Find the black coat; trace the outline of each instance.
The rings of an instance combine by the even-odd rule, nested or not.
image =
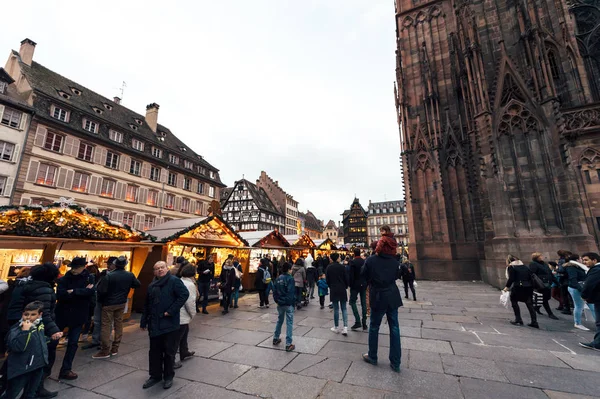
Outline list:
[[[403,263],[400,267],[400,272],[403,282],[411,282],[415,280],[415,275],[414,266],[410,263]]]
[[[569,262],[565,264],[564,268],[568,277],[568,286],[572,288],[576,289],[580,291],[582,290],[582,286],[579,282],[584,282],[586,278],[586,272],[575,264]]]
[[[522,264],[519,265],[515,264],[513,265],[509,265],[507,269],[508,279],[505,287],[512,289],[517,288],[532,288],[533,284],[530,269],[526,266]]]
[[[581,294],[582,298],[587,301],[585,302],[592,303],[598,305],[600,302],[600,264],[597,264],[589,270],[586,276]]]
[[[554,280],[554,276],[551,269],[546,263],[542,262],[532,261],[529,266],[530,271],[535,274],[545,283],[548,288]]]
[[[364,279],[361,274],[363,265],[364,265],[365,261],[362,257],[356,257],[350,261],[349,266],[349,285],[352,289],[359,290],[366,287],[366,283]]]
[[[210,263],[206,260],[203,260],[198,268],[198,282],[199,284],[206,283],[210,283],[214,276],[215,267],[214,263]],[[205,274],[204,273],[205,269],[209,269],[209,273]]]
[[[179,330],[180,326],[180,310],[187,300],[189,296],[189,292],[182,280],[168,273],[164,277],[153,281],[148,287],[146,300],[140,324],[140,328],[148,328],[149,336],[154,337],[174,331]],[[170,316],[165,316],[166,312]]]
[[[44,305],[42,319],[45,329],[46,336],[50,336],[60,331],[55,321],[55,317],[56,295],[52,285],[44,281],[30,280],[25,280],[18,284],[13,293],[9,307],[8,316],[9,320],[19,320],[22,316],[23,311],[26,305],[34,301],[41,301]]]
[[[366,259],[365,264],[362,270],[363,276],[370,287],[369,291],[370,295],[370,305],[373,310],[382,310],[395,309],[403,305],[400,293],[395,281],[400,278],[398,263],[394,256],[386,254],[373,255]]]
[[[63,277],[58,280],[57,291],[56,319],[56,323],[61,329],[65,327],[81,326],[86,322],[89,316],[89,307],[95,292],[95,288],[88,289],[86,286],[95,282],[95,278],[85,269],[81,274],[75,275],[70,271]],[[68,290],[74,291],[68,294]]]
[[[254,285],[255,289],[259,290],[259,291],[263,290],[267,288],[267,284],[264,283],[265,271],[266,270],[268,270],[268,266],[269,262],[267,259],[264,258],[260,260],[260,265],[255,275],[255,280]]]
[[[349,283],[348,275],[346,269],[344,265],[337,262],[331,264],[327,267],[326,276],[326,281],[329,287],[330,291],[330,299],[333,303],[333,301],[347,301],[347,290]]]
[[[236,278],[235,275],[235,271],[233,267],[229,268],[223,267],[220,275],[221,291],[225,293],[230,293],[235,287],[235,282]]]
[[[123,269],[115,269],[100,280],[97,287],[99,303],[103,306],[108,306],[125,304],[130,290],[140,287],[141,285],[140,281],[136,278],[134,274]]]

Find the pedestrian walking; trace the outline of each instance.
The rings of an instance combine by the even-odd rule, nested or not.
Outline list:
[[[395,281],[400,278],[398,264],[393,255],[382,252],[378,255],[372,256],[366,259],[363,269],[363,277],[370,288],[370,302],[371,310],[368,343],[369,352],[362,355],[363,360],[375,366],[378,362],[378,340],[380,327],[384,314],[387,318],[390,341],[389,355],[390,367],[396,372],[400,372],[401,358],[401,352],[400,331],[398,319],[398,308],[403,305],[401,295]]]
[[[269,262],[265,257],[260,260],[260,264],[255,277],[254,287],[258,291],[260,303],[259,308],[269,308],[269,300],[266,294],[267,285],[271,282],[271,276],[268,270],[268,266]]]
[[[562,264],[568,277],[568,289],[574,303],[573,315],[575,328],[585,331],[589,331],[589,329],[581,324],[581,320],[585,303],[581,296],[581,292],[583,288],[584,281],[586,280],[586,272],[579,261],[579,255],[573,254],[569,256],[567,263]],[[594,304],[588,306],[593,313],[594,311]]]
[[[295,348],[292,335],[293,331],[293,324],[295,301],[295,283],[294,279],[290,274],[290,264],[286,262],[281,267],[281,274],[274,283],[274,288],[273,293],[274,299],[277,304],[278,318],[275,328],[273,339],[273,345],[279,345],[281,342],[280,336],[284,318],[286,322],[286,341],[285,343],[287,352],[293,351]]]
[[[239,293],[241,286],[241,278],[243,275],[243,270],[238,257],[233,257],[233,266],[236,272],[235,273],[234,289],[231,296],[232,297],[230,307],[238,308]]]
[[[326,279],[325,273],[321,274],[319,279],[317,283],[318,289],[318,293],[320,305],[320,309],[324,309],[325,300],[325,296],[329,294],[328,289],[328,287]]]
[[[400,272],[403,283],[405,295],[405,299],[408,299],[408,293],[409,287],[412,294],[414,302],[416,299],[416,293],[414,285],[415,277],[415,273],[414,266],[407,259],[400,267]]]
[[[233,265],[232,259],[227,259],[224,264],[221,271],[220,278],[220,288],[222,292],[223,298],[223,309],[222,314],[226,314],[229,313],[229,307],[231,303],[231,298],[234,287],[236,275]]]
[[[98,295],[98,299],[102,306],[101,327],[101,350],[91,357],[97,359],[102,359],[117,355],[123,332],[123,315],[130,290],[138,288],[141,284],[134,274],[125,270],[128,261],[125,256],[120,256],[114,261],[115,269],[102,278],[97,287]],[[114,325],[114,338],[111,344],[111,334]]]
[[[214,277],[215,268],[214,261],[214,254],[210,254],[207,258],[201,262],[198,271],[198,282],[199,292],[202,297],[201,305],[203,314],[208,314],[207,308],[208,304],[208,298],[210,286],[211,282]]]
[[[166,262],[158,261],[153,268],[155,278],[148,287],[145,304],[140,323],[140,329],[148,331],[150,340],[149,361],[149,379],[144,383],[143,388],[147,389],[162,381],[164,389],[171,388],[175,373],[174,368],[175,358],[180,338],[180,311],[189,297],[188,289],[180,279],[170,274]]]
[[[367,330],[367,316],[366,293],[366,283],[361,273],[365,261],[361,256],[360,249],[357,248],[353,250],[354,258],[349,263],[349,274],[350,298],[349,302],[355,318],[355,322],[353,326],[351,326],[351,330],[355,330],[362,327],[363,330]],[[361,321],[361,315],[358,311],[357,305],[356,303],[358,298],[360,298],[360,302],[362,314],[362,324]]]
[[[330,290],[330,299],[333,303],[334,317],[334,326],[330,330],[336,333],[342,333],[345,337],[348,333],[347,302],[348,275],[345,266],[339,263],[339,254],[335,253],[330,255],[333,263],[327,267],[326,276],[327,284]],[[342,315],[343,328],[339,328],[339,317],[340,307]]]
[[[118,258],[110,256],[107,260],[107,265],[106,269],[101,272],[95,286],[96,291],[95,296],[95,304],[94,309],[93,318],[92,341],[89,343],[82,346],[83,351],[84,350],[92,348],[100,349],[101,345],[102,316],[102,304],[98,298],[98,286],[101,280],[109,273],[115,270],[115,262]],[[111,330],[113,327],[111,325]]]
[[[550,307],[548,302],[551,297],[551,287],[554,277],[550,268],[544,261],[541,253],[537,252],[532,254],[532,261],[529,266],[530,271],[541,279],[545,286],[543,289],[539,289],[536,291],[542,294],[543,306],[546,311],[550,319],[559,320],[553,313]],[[537,312],[540,314],[542,312]]]
[[[56,321],[58,328],[62,331],[68,328],[67,338],[68,342],[59,375],[59,379],[72,380],[77,379],[78,375],[72,371],[73,361],[77,351],[79,339],[83,326],[87,321],[89,314],[90,305],[92,298],[95,294],[95,277],[88,272],[85,267],[87,263],[86,259],[82,257],[75,257],[69,265],[70,269],[63,277],[58,280],[57,290]],[[50,363],[50,367],[54,366]]]
[[[310,253],[309,253],[305,260],[305,267],[307,283],[308,295],[310,299],[314,299],[314,293],[315,285],[319,275],[317,269],[314,264],[315,263]]]
[[[180,314],[179,346],[180,362],[175,362],[174,369],[182,368],[182,362],[187,359],[192,357],[195,353],[195,351],[190,351],[188,343],[189,326],[196,313],[196,302],[198,295],[198,289],[194,278],[196,275],[196,267],[191,264],[187,264],[180,271],[182,281],[188,291],[189,296],[184,305],[181,307]]]
[[[569,251],[564,250],[560,250],[556,252],[559,257],[558,262],[558,269],[557,274],[558,278],[558,282],[560,289],[562,300],[562,304],[556,309],[562,311],[560,312],[564,314],[571,315],[571,300],[570,295],[568,291],[568,278],[564,265],[568,260],[569,257],[572,253]]]
[[[533,295],[533,284],[530,269],[520,260],[514,256],[510,255],[507,258],[507,270],[506,268],[507,282],[504,291],[510,291],[510,298],[515,317],[514,321],[509,322],[514,325],[523,325],[523,323],[518,302],[524,302],[530,314],[531,322],[528,326],[535,328],[539,328],[537,321],[536,313],[533,307],[532,299]]]
[[[301,309],[302,298],[303,296],[303,291],[305,287],[306,277],[307,276],[305,267],[304,266],[304,261],[302,258],[298,258],[293,266],[291,271],[295,284],[295,297],[297,309]]]
[[[7,337],[8,356],[6,360],[8,387],[3,397],[9,399],[16,399],[23,389],[23,393],[19,398],[30,399],[37,397],[38,388],[42,383],[45,368],[48,364],[48,350],[42,317],[44,308],[44,304],[38,300],[25,305],[20,322],[13,325]]]
[[[583,260],[585,265],[589,267],[583,286],[581,293],[582,298],[586,301],[590,309],[594,314],[596,328],[596,332],[593,341],[586,343],[578,343],[585,348],[600,351],[600,255],[591,252],[583,254]]]

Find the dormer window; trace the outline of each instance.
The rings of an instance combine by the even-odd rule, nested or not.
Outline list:
[[[213,179],[215,178],[215,174],[214,171],[209,171],[209,176],[212,180]]]
[[[184,160],[184,168],[189,169],[193,169],[193,163],[187,160]]]
[[[8,86],[6,82],[2,81],[0,81],[0,94],[4,94],[6,90],[7,85]]]
[[[164,142],[166,137],[166,133],[162,131],[160,131],[157,133],[157,137],[159,141]]]
[[[139,151],[143,151],[144,149],[144,143],[141,141],[136,139],[132,139],[132,148]]]
[[[111,110],[113,109],[112,105],[111,105],[107,103],[103,103],[103,105],[107,110]]]
[[[180,151],[185,152],[187,151],[187,148],[185,147],[179,147]]]
[[[143,125],[143,121],[139,119],[136,118],[135,121],[138,125],[142,126]]]
[[[98,129],[98,125],[96,122],[86,119],[84,119],[83,122],[83,128],[88,131],[92,133],[97,133]]]
[[[129,126],[132,130],[137,131],[138,129],[139,128],[135,125],[131,124],[129,124]]]
[[[103,110],[99,109],[101,108],[96,107],[92,107],[92,108],[96,113],[101,115],[102,113],[103,115]]]
[[[52,117],[59,120],[64,122],[68,122],[69,114],[69,112],[62,108],[53,105],[51,108],[51,113]]]
[[[109,139],[116,142],[121,143],[123,142],[123,135],[122,133],[111,129],[110,131],[109,129]]]
[[[157,158],[162,158],[162,150],[156,147],[152,147],[152,155]]]
[[[169,154],[169,162],[175,164],[179,164],[179,159],[176,155],[172,154]]]
[[[71,91],[75,94],[79,96],[82,94],[81,90],[78,89],[73,87],[70,87]]]
[[[71,95],[61,90],[57,92],[62,98],[66,99],[70,99],[71,97]]]

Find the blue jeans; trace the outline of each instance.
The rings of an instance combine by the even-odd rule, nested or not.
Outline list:
[[[63,360],[59,375],[67,372],[72,370],[72,364],[78,348],[78,343],[80,335],[82,330],[82,325],[70,327],[67,335],[68,341],[65,354]]]
[[[235,287],[234,290],[231,294],[231,306],[236,306],[238,305],[239,295],[239,285],[236,289]]]
[[[271,290],[273,286],[273,284],[271,281],[267,286],[265,292],[265,296],[267,299],[267,301]]]
[[[584,302],[581,296],[581,292],[574,288],[568,286],[568,291],[573,299],[574,307],[573,314],[574,322],[577,326],[581,324],[582,313],[584,309]],[[588,304],[588,305],[593,315],[594,313],[594,304]]]
[[[285,316],[286,322],[286,347],[292,344],[293,321],[294,313],[294,305],[287,306],[283,306],[277,305],[278,315],[278,319],[275,328],[273,340],[279,339],[283,323]]]
[[[347,312],[346,301],[333,301],[334,321],[334,326],[337,328],[339,324],[339,308],[341,307],[343,323],[344,327],[348,327],[348,321]]]
[[[10,380],[7,386],[6,398],[11,399],[16,399],[21,390],[24,389],[22,396],[19,398],[28,399],[35,399],[38,388],[42,382],[44,368],[40,368],[21,375]]]
[[[398,308],[393,308],[389,307],[386,309],[371,309],[368,345],[369,343],[369,349],[368,356],[373,360],[377,361],[378,339],[380,325],[384,315],[386,314],[390,332],[390,340],[389,359],[392,366],[399,367],[401,362],[401,352],[400,331],[398,319]]]

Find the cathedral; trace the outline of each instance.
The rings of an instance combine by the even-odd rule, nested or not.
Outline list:
[[[556,259],[556,250],[565,249],[577,253],[597,251],[600,234],[600,0],[396,0],[397,59],[395,96],[399,127],[406,202],[412,238],[408,253],[418,276],[429,279],[482,280],[499,287],[505,284],[505,260],[508,254],[519,256],[527,265],[533,252],[541,252],[550,260]]]

